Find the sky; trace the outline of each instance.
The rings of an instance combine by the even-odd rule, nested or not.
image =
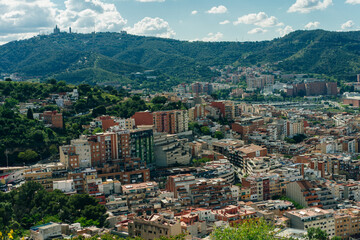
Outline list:
[[[0,44],[15,40],[25,39],[40,34],[50,34],[57,24],[62,31],[67,31],[70,26],[73,32],[83,33],[94,32],[118,32],[124,30],[131,34],[169,38],[192,41],[256,41],[269,40],[283,36],[293,31],[301,29],[322,29],[334,31],[351,31],[360,29],[360,0],[64,0],[0,0]]]

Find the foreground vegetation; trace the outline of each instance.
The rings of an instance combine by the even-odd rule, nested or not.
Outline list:
[[[106,210],[104,206],[99,204],[95,198],[85,194],[79,194],[68,196],[57,190],[50,192],[45,191],[41,184],[33,182],[27,182],[19,188],[8,193],[4,193],[0,191],[0,232],[8,232],[13,230],[15,234],[20,235],[33,226],[50,222],[61,222],[70,223],[79,222],[84,226],[90,226],[95,225],[99,227],[106,226]]]

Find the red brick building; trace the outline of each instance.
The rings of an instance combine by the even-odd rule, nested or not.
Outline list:
[[[153,114],[150,112],[147,111],[143,112],[137,112],[130,118],[133,118],[135,121],[135,126],[148,125],[154,125]]]
[[[146,167],[146,163],[139,158],[126,158],[122,160],[113,162],[116,164],[106,164],[102,167],[97,168],[98,177],[104,179],[115,179],[119,180],[122,184],[126,184],[139,183],[150,181],[150,170]]]
[[[144,125],[154,125],[155,131],[160,132],[164,132],[172,134],[183,132],[188,130],[188,120],[189,122],[188,112],[185,110],[172,110],[168,111],[160,111],[151,113],[149,112],[136,112],[132,117],[135,121],[135,126]]]
[[[45,111],[43,114],[43,120],[45,124],[49,124],[54,128],[58,128],[62,129],[63,127],[63,118],[62,113],[58,113],[57,111]]]
[[[118,152],[117,134],[112,132],[105,132],[107,133],[102,133],[89,137],[88,140],[90,145],[91,153],[91,162],[92,166],[97,166],[112,160],[113,159],[119,159]]]
[[[67,169],[75,169],[80,167],[79,157],[80,156],[76,154],[76,150],[74,146],[68,145],[66,146],[62,146],[60,149],[60,161],[64,164]]]
[[[261,126],[264,125],[264,119],[259,119],[250,122],[246,122],[242,123],[236,122],[232,124],[232,130],[236,132],[241,135],[242,139],[246,139],[248,134],[254,131]]]
[[[286,90],[287,95],[290,96],[311,96],[326,95],[330,95],[334,96],[337,95],[338,91],[337,84],[336,82],[327,82],[319,80],[315,80],[317,81],[308,81],[310,82],[292,84],[291,87]]]
[[[120,125],[119,124],[115,122],[113,118],[110,116],[101,116],[97,118],[102,122],[102,127],[103,131],[105,131],[109,129],[111,127],[116,125]]]
[[[343,99],[343,104],[344,104],[356,107],[360,107],[360,98],[356,97],[352,97],[354,98],[347,98]]]
[[[224,118],[226,114],[225,109],[225,105],[224,103],[219,101],[220,102],[211,102],[210,106],[211,104],[211,106],[216,108],[219,109],[222,116]]]

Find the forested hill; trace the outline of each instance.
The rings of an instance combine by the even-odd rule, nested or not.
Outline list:
[[[350,79],[360,71],[360,32],[330,32],[322,30],[314,30],[312,31],[295,31],[282,38],[275,39],[271,41],[253,42],[191,42],[151,37],[146,37],[117,33],[75,34],[44,35],[25,40],[13,42],[0,46],[0,72],[10,73],[17,72],[27,76],[48,77],[55,77],[59,80],[64,80],[77,83],[82,82],[94,83],[108,81],[131,82],[130,73],[152,69],[170,77],[183,80],[205,80],[214,75],[207,66],[234,64],[246,64],[271,63],[281,70],[310,73],[322,73]]]

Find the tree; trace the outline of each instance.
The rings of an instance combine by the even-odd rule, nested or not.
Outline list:
[[[56,155],[58,152],[58,147],[54,144],[52,144],[49,148],[49,153],[50,151],[51,155]]]
[[[17,157],[25,162],[32,162],[36,160],[38,160],[39,155],[34,151],[30,149],[28,149],[24,152],[20,152]]]
[[[307,234],[306,239],[311,240],[326,240],[328,239],[328,235],[326,231],[322,230],[319,228],[310,228],[307,230]]]
[[[15,99],[11,97],[10,98],[6,98],[5,101],[5,102],[4,106],[7,108],[13,108],[18,104],[18,100]]]
[[[263,219],[253,220],[246,221],[238,225],[232,227],[216,228],[210,237],[213,240],[234,240],[232,239],[241,240],[275,240],[275,236],[274,227],[270,225]]]
[[[92,133],[93,134],[101,133],[104,131],[102,129],[98,127],[99,128],[95,128]]]
[[[36,131],[32,133],[31,137],[34,141],[35,142],[40,143],[44,142],[45,139],[44,132],[43,130],[36,130]]]
[[[33,118],[34,120],[33,113],[33,112],[31,108],[29,108],[27,112],[27,118],[32,120]]]
[[[48,79],[46,82],[53,85],[57,84],[57,83],[56,79],[52,78],[53,79]]]
[[[210,135],[211,134],[210,129],[208,126],[202,126],[200,129],[202,133],[202,134],[206,135]]]
[[[342,240],[342,238],[338,236],[334,236],[334,237],[330,239],[332,240]]]
[[[154,104],[165,104],[167,102],[167,98],[163,96],[157,96],[155,97],[150,101]]]
[[[78,218],[75,222],[80,223],[82,227],[94,226],[98,226],[100,225],[98,220],[87,219],[86,217],[82,217]]]
[[[216,131],[214,134],[214,137],[218,139],[219,139],[219,140],[224,138],[224,134],[220,131]]]
[[[92,116],[95,117],[99,116],[100,115],[104,115],[106,114],[106,110],[105,106],[101,105],[102,106],[95,107],[92,112]]]
[[[197,167],[206,163],[207,162],[211,161],[211,159],[205,157],[203,158],[197,159],[193,159],[193,166]]]

